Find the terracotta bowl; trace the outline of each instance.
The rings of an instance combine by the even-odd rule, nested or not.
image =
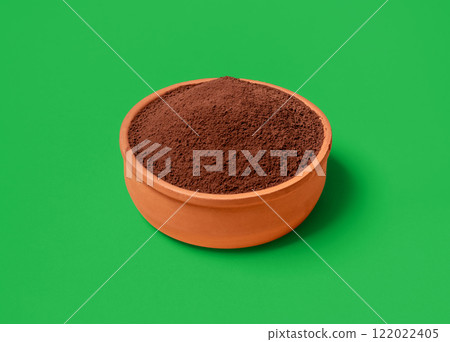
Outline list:
[[[267,243],[292,231],[286,224],[287,223],[294,229],[309,215],[321,195],[325,182],[325,176],[319,176],[310,166],[302,176],[296,176],[281,184],[258,191],[258,194],[251,192],[236,194],[217,194],[197,193],[174,215],[180,207],[195,192],[175,186],[155,177],[152,186],[136,181],[136,160],[133,154],[131,164],[128,170],[132,170],[133,177],[125,177],[125,182],[129,193],[136,207],[149,223],[158,229],[163,225],[160,231],[171,237],[193,245],[215,248],[242,248]],[[131,120],[147,105],[159,97],[155,94],[151,94],[136,104],[125,117],[120,130],[120,146],[125,168],[127,170],[126,152],[130,149],[128,138],[128,132]],[[302,101],[317,113],[323,124],[325,132],[325,138],[316,160],[325,172],[331,145],[331,128],[328,120],[319,108],[299,95],[293,95]],[[213,79],[201,79],[176,84],[157,91],[161,96],[180,86],[202,83]],[[253,83],[265,85],[283,91],[290,95],[294,92],[277,86],[258,81],[246,80]],[[282,221],[258,196],[262,197],[286,222]]]

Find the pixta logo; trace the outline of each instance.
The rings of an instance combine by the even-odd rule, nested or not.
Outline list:
[[[230,177],[237,176],[244,177],[248,176],[254,171],[258,176],[264,177],[268,175],[259,163],[263,156],[269,152],[270,158],[279,158],[279,177],[286,177],[288,174],[288,158],[298,157],[298,151],[294,150],[260,150],[253,154],[248,150],[231,150],[227,151],[219,150],[193,150],[193,158],[192,173],[193,177],[197,177],[201,176],[202,172],[227,172]],[[145,183],[153,187],[153,172],[155,162],[166,155],[172,149],[168,147],[163,147],[158,143],[152,143],[147,139],[126,152],[126,177],[131,179],[133,176],[133,161],[136,160],[135,167],[136,182]],[[313,150],[308,150],[303,153],[302,158],[298,166],[295,176],[301,176],[309,172],[315,171],[318,176],[326,176]],[[248,164],[242,173],[237,174],[237,156],[240,152],[244,156]],[[157,177],[161,179],[171,172],[171,160],[170,156],[166,156],[164,170],[158,173]],[[201,159],[214,157],[215,163],[202,166]],[[224,159],[227,158],[227,170],[224,170],[225,166]]]
[[[259,164],[262,157],[266,154],[267,150],[260,150],[253,155],[250,151],[246,150],[237,151],[235,150],[228,150],[228,175],[245,177],[250,175],[253,169],[258,176],[264,177],[268,175]],[[206,172],[224,172],[224,158],[225,152],[222,150],[193,150],[193,176],[197,177],[201,175],[201,157],[213,157],[216,163],[202,166]],[[318,176],[325,176],[325,172],[318,161],[313,150],[306,150],[302,157],[296,172],[295,176],[301,176],[311,171],[315,170]],[[279,174],[281,178],[287,176],[288,170],[287,166],[289,157],[297,157],[299,153],[295,150],[269,150],[270,157],[279,158]],[[236,167],[236,159],[239,152],[243,154],[249,165],[245,169],[240,175],[237,174]]]
[[[126,152],[126,169],[125,173],[127,178],[133,178],[133,155],[135,155],[136,163],[135,167],[136,179],[137,182],[143,183],[145,175],[146,184],[153,186],[153,171],[155,162],[172,150],[168,147],[164,147],[150,157],[146,161],[146,166],[144,169],[144,159],[160,148],[162,144],[156,143],[151,144],[151,140],[145,140]],[[168,155],[165,160],[165,168],[156,176],[160,179],[167,175],[171,170],[171,159]]]

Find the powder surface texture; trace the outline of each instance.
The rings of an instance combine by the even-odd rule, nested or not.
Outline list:
[[[163,95],[164,100],[200,135],[198,136],[160,99],[153,101],[137,114],[131,123],[129,130],[129,145],[133,147],[145,140],[161,144],[161,148],[170,147],[170,151],[154,163],[153,173],[157,174],[165,168],[165,159],[171,157],[171,170],[163,179],[171,184],[190,190],[216,194],[228,194],[248,192],[263,189],[280,184],[295,176],[302,158],[306,150],[312,150],[317,155],[322,145],[324,137],[323,125],[316,113],[301,101],[293,97],[253,136],[254,132],[289,99],[289,95],[281,91],[265,86],[230,77],[224,77],[192,86],[181,87]],[[194,176],[193,150],[223,150],[223,171],[215,172],[205,170],[204,165],[215,165],[216,157],[200,157],[200,176]],[[288,157],[284,176],[280,171],[280,158],[270,155],[270,150],[297,150],[297,157]],[[249,162],[242,150],[248,151],[254,157],[260,149],[266,151],[258,162],[266,176],[258,175]],[[146,166],[147,161],[157,150],[142,159]],[[251,171],[249,175],[244,174],[248,166]]]

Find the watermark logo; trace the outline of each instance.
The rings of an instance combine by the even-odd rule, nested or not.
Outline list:
[[[248,150],[230,150],[226,151],[220,150],[193,150],[192,161],[192,177],[199,177],[206,172],[227,172],[230,177],[236,176],[247,177],[254,171],[257,176],[264,177],[268,175],[259,163],[264,156],[268,153],[270,157],[279,159],[279,173],[280,177],[286,177],[288,174],[288,158],[299,158],[299,152],[295,150],[260,150],[253,154]],[[168,147],[163,147],[158,143],[152,143],[147,139],[126,152],[126,177],[131,179],[133,176],[133,160],[136,159],[135,172],[137,182],[143,183],[145,178],[146,184],[153,186],[154,168],[155,162],[165,156],[165,166],[163,170],[157,174],[157,178],[161,179],[171,172],[172,165],[170,156],[166,156],[172,149]],[[295,176],[302,176],[307,173],[314,171],[320,176],[325,176],[325,173],[316,156],[313,150],[307,150],[303,154],[297,169]],[[238,154],[242,154],[248,164],[241,174],[237,174],[237,158]],[[202,165],[202,158],[214,158],[214,164],[206,164]],[[224,161],[226,157],[228,168],[224,171],[225,165]]]
[[[126,177],[131,179],[133,176],[133,155],[135,155],[136,163],[135,168],[136,172],[136,181],[143,184],[144,174],[146,179],[146,184],[153,186],[153,176],[154,165],[156,161],[168,153],[172,149],[168,147],[164,147],[146,160],[146,166],[144,171],[144,160],[152,153],[162,146],[158,143],[151,144],[151,141],[146,139],[126,152]],[[165,167],[162,171],[158,173],[157,177],[162,178],[171,172],[171,159],[168,155],[165,160]]]
[[[193,176],[197,177],[201,175],[201,157],[215,157],[215,164],[202,165],[206,172],[224,172],[224,157],[225,151],[219,150],[193,150]],[[318,176],[325,176],[325,172],[318,161],[313,150],[306,150],[297,169],[295,176],[302,176],[308,172],[315,170]],[[245,177],[250,175],[253,169],[258,176],[263,177],[268,175],[259,164],[262,157],[266,154],[267,150],[260,150],[253,155],[250,151],[246,150],[240,150],[249,165],[245,169],[239,176]],[[297,157],[299,153],[295,150],[270,150],[269,155],[273,157],[279,158],[279,173],[280,177],[286,177],[288,172],[288,157]],[[228,176],[237,176],[236,166],[236,162],[238,151],[234,150],[228,150]]]

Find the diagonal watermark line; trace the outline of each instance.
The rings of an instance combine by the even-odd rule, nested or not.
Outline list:
[[[253,188],[252,190],[266,205],[269,208],[288,226],[309,249],[341,280],[368,308],[370,308],[386,325],[387,323],[359,294],[325,261],[320,254],[313,249],[295,230],[261,197]]]
[[[136,72],[134,68],[129,65],[107,42],[100,36],[90,24],[86,22],[86,20],[82,17],[64,0],[62,0],[73,13],[92,31],[110,50],[129,68],[136,76],[162,100],[165,105],[167,105],[174,114],[181,120],[198,136],[199,135],[185,120],[154,90],[143,78],[140,74]]]
[[[374,17],[389,0],[386,0],[369,18],[365,20],[340,47],[314,71],[292,95],[265,121],[252,135],[253,136],[259,131],[266,125],[268,121],[270,121],[272,117],[276,115],[292,98],[295,95],[326,65],[357,33]]]
[[[168,221],[182,209],[185,205],[199,190],[197,190],[162,224],[153,234],[151,234],[149,238],[140,245],[138,249],[129,256],[125,261],[107,280],[93,293],[88,297],[85,301],[64,323],[65,324],[77,314],[99,291],[123,268],[152,238],[155,234],[161,230]]]

